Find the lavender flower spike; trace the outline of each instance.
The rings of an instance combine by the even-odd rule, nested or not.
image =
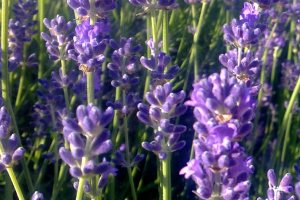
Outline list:
[[[65,147],[60,147],[59,152],[60,156],[64,162],[70,166],[70,173],[74,178],[87,177],[92,177],[96,175],[101,175],[99,181],[98,186],[103,188],[106,184],[108,175],[116,173],[116,169],[110,165],[103,156],[112,149],[112,143],[109,137],[110,135],[109,131],[105,128],[111,121],[113,117],[113,109],[110,107],[103,112],[95,106],[91,104],[87,106],[81,105],[77,107],[76,114],[76,120],[68,118],[63,120],[63,132],[65,139],[70,144],[70,149],[66,149]],[[99,163],[98,158],[102,155],[103,161]],[[85,158],[85,162],[83,162],[83,158]]]
[[[0,153],[0,171],[4,170],[6,168],[11,167],[17,162],[23,158],[25,151],[26,150],[22,147],[18,147],[18,140],[16,135],[14,134],[9,134],[10,117],[8,112],[4,106],[0,108],[0,141],[2,144],[2,149]]]
[[[151,142],[143,142],[142,145],[146,150],[151,151],[157,154],[160,159],[165,159],[168,152],[172,152],[181,149],[185,145],[185,141],[180,140],[180,135],[186,131],[186,127],[183,125],[176,125],[171,123],[171,119],[178,116],[184,114],[186,110],[186,106],[180,104],[185,100],[185,92],[181,91],[177,93],[172,93],[172,87],[170,83],[167,83],[163,85],[158,85],[154,90],[146,94],[146,99],[150,106],[143,103],[140,103],[138,106],[139,111],[137,114],[137,116],[141,122],[152,127],[155,132],[154,138],[156,138]]]

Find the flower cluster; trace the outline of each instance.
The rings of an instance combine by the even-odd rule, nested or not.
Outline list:
[[[186,131],[186,126],[173,124],[171,121],[172,118],[179,116],[185,113],[186,109],[186,106],[180,104],[185,100],[185,92],[181,91],[177,93],[172,93],[172,87],[170,83],[167,83],[163,85],[158,85],[155,89],[147,93],[145,97],[150,106],[143,103],[140,103],[138,106],[139,111],[137,115],[140,121],[147,125],[151,126],[155,130],[154,137],[155,139],[151,142],[143,142],[142,145],[146,150],[155,152],[159,157],[161,159],[165,159],[167,154],[167,153],[175,151],[181,149],[185,145],[185,141],[180,140],[180,135]]]
[[[91,177],[97,175],[101,175],[98,184],[100,188],[104,187],[107,183],[109,174],[115,174],[116,169],[112,167],[108,161],[104,157],[102,162],[98,162],[99,156],[103,155],[112,149],[112,142],[109,138],[110,132],[105,128],[111,121],[113,117],[113,109],[110,107],[103,112],[95,106],[91,104],[87,106],[81,105],[77,107],[76,114],[77,119],[67,118],[63,120],[63,133],[65,140],[69,145],[70,149],[63,147],[59,148],[59,153],[64,162],[70,166],[70,173],[72,176],[77,178],[82,177]]]
[[[28,43],[32,40],[32,36],[37,32],[33,29],[38,22],[33,19],[37,12],[36,8],[37,4],[36,1],[23,0],[19,0],[18,2],[13,5],[14,18],[9,20],[9,36],[8,40],[9,44],[9,70],[14,71],[22,62],[26,62],[27,66],[31,66],[33,67],[37,66],[36,60],[35,58],[35,54],[30,55],[27,59],[23,57],[24,53],[23,54],[24,48],[26,43]]]
[[[24,147],[19,147],[19,142],[17,136],[14,134],[10,134],[9,128],[11,119],[9,114],[5,107],[3,105],[0,109],[0,141],[1,145],[0,154],[0,171],[5,170],[5,168],[11,167],[17,162],[23,158],[25,151]]]
[[[50,20],[46,18],[44,19],[44,23],[45,25],[49,30],[50,35],[46,33],[41,33],[42,38],[46,41],[46,47],[51,59],[56,60],[64,60],[69,59],[67,55],[68,51],[69,50],[73,48],[72,38],[74,33],[73,34],[74,23],[70,21],[68,23],[63,16],[61,16],[57,15],[54,19]]]

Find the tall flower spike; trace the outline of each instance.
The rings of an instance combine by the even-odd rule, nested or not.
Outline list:
[[[151,142],[143,142],[142,145],[146,150],[151,151],[157,154],[160,159],[165,159],[168,152],[172,152],[181,149],[185,145],[185,141],[180,140],[180,135],[186,131],[186,127],[183,125],[178,125],[171,123],[171,119],[178,116],[184,114],[186,110],[186,106],[180,104],[185,100],[185,92],[181,91],[177,93],[172,93],[172,87],[170,83],[167,83],[163,85],[158,85],[154,90],[146,94],[146,99],[150,106],[143,103],[140,103],[138,106],[139,111],[137,114],[137,116],[141,122],[152,127],[155,131],[154,136],[155,139]]]
[[[107,182],[109,173],[115,175],[116,169],[112,167],[110,163],[109,164],[104,157],[102,162],[97,161],[99,157],[109,152],[112,148],[112,143],[109,137],[110,133],[105,127],[110,123],[113,117],[113,109],[109,107],[103,112],[95,106],[91,104],[87,106],[81,105],[77,107],[76,114],[76,120],[68,118],[63,120],[63,132],[65,140],[69,143],[71,149],[67,149],[64,147],[60,147],[59,152],[60,156],[64,162],[70,166],[70,173],[73,177],[77,178],[85,176],[86,177],[93,177],[100,174],[100,178],[98,184],[99,187],[104,187]],[[83,158],[86,158],[86,162],[82,164]]]
[[[74,22],[69,21],[68,23],[63,16],[61,16],[57,15],[54,19],[50,20],[46,18],[44,19],[44,23],[45,25],[49,30],[50,35],[46,33],[42,32],[41,34],[42,38],[46,41],[46,47],[51,59],[56,60],[67,60],[68,58],[67,54],[68,50],[72,49],[73,45],[72,40],[74,33],[73,29],[75,26]]]

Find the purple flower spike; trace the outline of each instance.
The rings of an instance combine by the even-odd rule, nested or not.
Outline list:
[[[251,130],[251,121],[252,119],[254,102],[249,89],[245,84],[238,83],[236,77],[229,77],[228,70],[222,69],[220,74],[214,74],[200,81],[194,85],[194,89],[191,96],[191,100],[185,103],[187,105],[194,106],[194,115],[198,121],[194,125],[195,129],[200,136],[215,127],[234,130],[235,131],[229,135],[236,141],[242,140]]]
[[[25,44],[31,42],[33,35],[37,33],[35,29],[37,22],[36,20],[32,20],[37,13],[37,2],[30,0],[19,0],[14,4],[12,9],[14,18],[10,19],[9,24],[9,35],[8,39],[9,51],[8,50],[9,57],[9,61],[8,66],[10,71],[14,71],[18,67],[22,61],[27,62],[28,66],[35,65],[32,60],[36,60],[34,54],[28,57],[23,60],[23,53]]]
[[[10,117],[8,112],[4,106],[3,105],[0,109],[0,143],[1,141],[3,147],[3,151],[1,152],[0,153],[0,168],[4,168],[11,167],[15,164],[21,159],[22,159],[25,153],[25,149],[23,147],[19,147],[18,144],[18,140],[15,134],[10,134],[9,130],[10,122]]]
[[[103,62],[105,58],[103,54],[106,48],[107,42],[106,38],[109,33],[110,29],[109,24],[107,20],[102,19],[97,21],[94,25],[90,25],[89,20],[85,20],[79,25],[75,29],[76,34],[73,39],[74,43],[74,49],[68,50],[69,57],[76,61],[80,66],[80,70],[87,72],[94,72],[100,67]]]
[[[44,19],[44,23],[47,28],[49,29],[49,34],[43,32],[42,31],[41,36],[46,43],[46,47],[50,57],[53,60],[64,60],[68,59],[68,55],[67,54],[69,50],[73,49],[73,43],[72,38],[74,34],[73,28],[75,27],[75,23],[70,21],[68,23],[63,16],[61,16],[57,15],[56,18],[50,20],[46,18]]]
[[[116,1],[114,0],[104,0],[106,1],[100,0],[95,0],[95,4],[91,6],[89,0],[67,0],[68,5],[75,11],[77,12],[79,16],[83,17],[87,16],[98,17],[106,17],[109,12],[116,8]],[[90,7],[94,6],[93,7],[93,8]]]
[[[63,124],[64,136],[69,145],[69,149],[64,148],[66,147],[61,147],[59,151],[60,156],[64,162],[70,166],[70,173],[73,177],[78,178],[85,176],[90,176],[99,175],[106,177],[111,173],[115,172],[113,167],[106,161],[99,163],[98,158],[112,149],[112,142],[109,137],[110,137],[110,132],[105,128],[111,121],[113,117],[113,109],[109,107],[103,112],[98,108],[92,104],[87,105],[89,106],[82,105],[78,106],[76,111],[76,115],[77,119],[64,119]],[[99,166],[104,166],[105,163],[106,170],[99,170]],[[85,159],[86,161],[83,166],[82,160]],[[88,192],[88,185],[86,189]],[[105,184],[106,180],[102,183]]]
[[[152,127],[155,131],[155,140],[149,143],[144,141],[142,144],[143,148],[149,151],[152,151],[158,155],[162,159],[164,159],[167,152],[172,152],[181,149],[185,145],[185,141],[179,141],[180,135],[186,131],[186,127],[182,125],[176,125],[171,123],[171,119],[175,117],[185,113],[187,107],[180,105],[184,100],[186,94],[182,91],[178,93],[172,93],[172,87],[170,83],[167,83],[163,85],[158,85],[154,90],[146,94],[146,99],[150,106],[142,103],[138,105],[139,112],[138,110],[137,116],[140,121]],[[163,145],[162,142],[164,141],[168,141],[168,143]],[[165,137],[165,140],[161,139]],[[180,110],[180,112],[177,111]]]

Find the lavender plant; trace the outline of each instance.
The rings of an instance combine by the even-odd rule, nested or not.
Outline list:
[[[130,199],[161,200],[212,199],[225,200],[248,199],[300,199],[299,168],[299,100],[300,80],[299,76],[300,6],[297,0],[247,0],[243,1],[229,0],[220,1],[214,0],[78,0],[56,1],[2,0],[1,5],[1,54],[0,159],[0,199],[37,199],[115,200]]]

